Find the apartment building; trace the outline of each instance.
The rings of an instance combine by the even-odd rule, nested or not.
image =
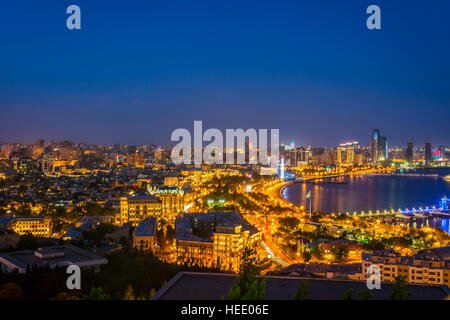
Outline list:
[[[358,279],[367,279],[369,275],[368,268],[372,265],[377,265],[380,269],[381,281],[393,282],[398,275],[404,277],[408,283],[445,285],[450,286],[450,246],[445,247],[425,249],[412,256],[402,256],[398,253],[390,249],[377,251],[371,254],[367,253],[363,253],[362,266],[362,274],[356,274],[351,278]]]
[[[125,196],[120,198],[120,212],[116,216],[116,225],[122,225],[125,223],[131,222],[133,226],[137,226],[143,220],[148,217],[153,217],[160,218],[162,213],[162,201],[153,196]]]
[[[31,217],[16,217],[12,220],[10,224],[10,228],[17,234],[22,235],[29,233],[37,237],[51,237],[52,233],[52,221],[50,217],[36,216]]]
[[[161,200],[162,204],[162,216],[168,218],[174,218],[180,213],[184,212],[184,189],[174,186],[162,186],[160,187],[148,187],[148,192],[152,195]]]
[[[133,232],[132,238],[133,242],[133,248],[140,250],[146,251],[154,249],[155,242],[155,238],[156,224],[157,221],[155,217],[148,217],[141,221],[138,225]]]
[[[260,248],[261,236],[260,232],[255,228],[249,224],[236,212],[212,212],[201,214],[197,213],[193,214],[186,214],[181,217],[177,218],[175,226],[176,234],[176,253],[178,262],[189,262],[207,266],[220,266],[221,269],[234,271],[238,271],[241,258],[244,248],[250,248],[258,250]]]

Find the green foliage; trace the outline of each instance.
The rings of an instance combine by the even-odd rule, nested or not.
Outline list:
[[[89,294],[84,297],[84,300],[107,300],[109,299],[107,294],[105,293],[101,287],[92,287],[89,293]]]
[[[357,294],[361,301],[362,300],[374,300],[375,297],[374,296],[371,290],[367,289],[365,290],[361,290],[357,292]]]
[[[230,290],[227,299],[230,300],[263,300],[265,297],[265,280],[257,277],[259,270],[252,262],[254,255],[254,251],[248,248],[245,248],[241,258],[240,270],[239,275],[236,281],[233,286]]]
[[[86,240],[90,240],[97,244],[104,240],[105,240],[105,235],[108,234],[112,233],[115,229],[114,225],[113,225],[109,223],[100,223],[94,230],[84,231],[83,234],[83,238]]]
[[[24,203],[15,211],[15,215],[18,216],[31,216],[32,214],[32,212],[30,204],[26,204]]]
[[[331,250],[334,256],[335,256],[335,260],[343,260],[347,258],[348,254],[348,248],[347,248],[343,246],[338,246],[340,247],[334,248]]]
[[[114,215],[114,209],[111,208],[106,206],[99,206],[98,204],[92,203],[88,203],[85,208],[86,212],[86,215],[91,216],[103,216]]]
[[[311,260],[312,255],[311,254],[309,251],[305,250],[302,253],[301,251],[301,256],[304,262],[306,263]]]
[[[119,240],[119,244],[125,252],[129,252],[131,249],[131,245],[129,240],[125,236],[121,236]]]
[[[133,291],[133,287],[130,285],[129,284],[126,290],[124,295],[123,300],[136,300],[136,296],[135,298]]]
[[[354,300],[353,298],[353,294],[354,290],[351,288],[347,290],[343,293],[342,300]]]
[[[311,257],[318,261],[322,260],[323,258],[323,254],[322,250],[318,247],[315,247],[311,252]]]
[[[38,244],[39,244],[37,240],[32,234],[28,233],[27,234],[21,235],[18,244],[17,242],[17,247],[21,247],[19,248],[34,250],[38,248]]]
[[[308,297],[311,293],[309,281],[303,280],[300,284],[296,291],[296,293],[293,299],[294,300],[307,300]]]
[[[406,282],[404,277],[400,276],[399,276],[395,278],[395,281],[393,285],[393,289],[389,297],[390,300],[408,300],[411,294],[407,292],[407,289],[405,283]]]
[[[9,300],[23,300],[24,296],[21,287],[14,283],[9,282],[1,286],[0,287],[0,301]]]
[[[75,292],[59,292],[55,298],[50,298],[50,300],[80,300],[80,299],[79,295]]]
[[[0,285],[10,282],[15,283],[22,288],[25,299],[51,299],[60,298],[65,300],[80,297],[88,297],[92,288],[100,287],[109,299],[122,300],[129,285],[133,288],[133,295],[138,299],[148,299],[153,289],[153,294],[162,287],[164,283],[168,281],[180,271],[205,272],[218,272],[218,269],[205,268],[194,265],[166,263],[151,254],[145,254],[134,251],[127,252],[120,250],[113,252],[107,256],[108,264],[102,266],[99,272],[89,269],[82,269],[82,287],[80,291],[68,290],[66,285],[67,275],[65,266],[52,269],[48,267],[30,268],[26,274],[14,273],[0,273]]]
[[[293,217],[287,217],[283,218],[279,218],[278,221],[281,228],[284,232],[289,233],[293,232],[294,231],[298,228],[300,222],[297,218]]]

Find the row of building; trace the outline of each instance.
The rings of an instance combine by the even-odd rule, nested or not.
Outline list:
[[[184,211],[184,190],[175,186],[165,186],[167,187],[155,188],[149,187],[148,190],[150,194],[148,195],[136,196],[124,196],[119,198],[118,212],[116,216],[116,225],[122,225],[131,222],[133,226],[137,226],[139,222],[148,217],[164,218],[173,219],[178,215]]]
[[[280,156],[285,159],[285,164],[289,166],[300,166],[311,165],[315,166],[338,165],[354,165],[361,166],[369,163],[380,164],[390,159],[402,160],[410,164],[414,162],[421,161],[426,167],[435,162],[447,160],[448,150],[443,146],[434,149],[429,141],[425,143],[423,148],[414,148],[414,144],[411,142],[407,144],[406,149],[395,147],[389,148],[387,138],[381,135],[380,129],[374,129],[371,136],[370,147],[362,147],[359,142],[353,140],[347,141],[334,148],[313,148],[300,146],[296,146],[293,142],[288,145],[284,145],[280,152]]]
[[[362,253],[362,272],[354,274],[349,278],[361,280],[367,279],[370,275],[369,268],[373,265],[379,266],[380,270],[381,281],[390,282],[394,281],[396,277],[401,276],[405,278],[406,282],[410,283],[443,285],[450,286],[450,246],[447,247],[433,248],[423,250],[416,254],[411,256],[401,256],[401,254],[390,249],[382,250],[371,253]]]
[[[15,217],[11,215],[6,215],[0,219],[0,229],[13,231],[15,234],[20,235],[31,234],[36,237],[51,237],[53,230],[53,225],[52,221],[50,217],[39,216],[27,217]]]
[[[177,262],[194,264],[211,267],[216,266],[226,270],[238,271],[242,254],[245,248],[253,249],[258,253],[260,248],[261,234],[257,229],[245,221],[239,213],[235,212],[211,212],[209,213],[199,213],[185,214],[178,217],[175,222],[175,258]],[[157,221],[155,217],[148,217],[140,222],[133,233],[133,247],[140,250],[151,250],[155,251],[155,234],[157,226]]]

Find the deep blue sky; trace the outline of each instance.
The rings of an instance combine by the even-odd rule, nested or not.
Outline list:
[[[173,129],[181,127],[192,129],[194,120],[203,120],[204,128],[280,128],[282,142],[316,146],[332,146],[352,138],[367,144],[371,128],[378,127],[391,144],[405,144],[412,136],[419,145],[427,138],[434,144],[450,144],[450,0],[418,1],[335,1],[167,1],[15,0],[0,4],[0,141],[32,142],[33,138],[112,144],[168,143]],[[66,7],[71,4],[80,5],[82,13],[82,31],[69,31],[66,27]],[[380,5],[382,14],[382,30],[367,30],[365,9],[371,4]]]

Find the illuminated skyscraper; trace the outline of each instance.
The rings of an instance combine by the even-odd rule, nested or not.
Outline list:
[[[356,141],[349,141],[344,143],[343,143],[337,148],[336,159],[336,163],[341,165],[344,164],[351,165],[355,164],[355,151],[359,150],[359,143]]]
[[[378,147],[378,143],[380,135],[380,130],[378,129],[374,129],[372,133],[371,146],[371,151],[372,161],[375,163],[379,162],[378,161],[378,152],[379,148]]]
[[[388,159],[388,153],[387,138],[380,135],[380,130],[378,129],[374,129],[372,133],[371,148],[372,163],[378,163],[384,161]]]
[[[386,137],[380,136],[378,140],[378,161],[376,162],[381,162],[387,160],[388,158],[388,148],[387,141]]]
[[[427,142],[425,144],[425,165],[428,166],[431,164],[432,154],[432,152],[431,143]]]
[[[410,163],[412,163],[414,159],[414,147],[413,142],[411,142],[407,144],[406,155],[406,161]]]

